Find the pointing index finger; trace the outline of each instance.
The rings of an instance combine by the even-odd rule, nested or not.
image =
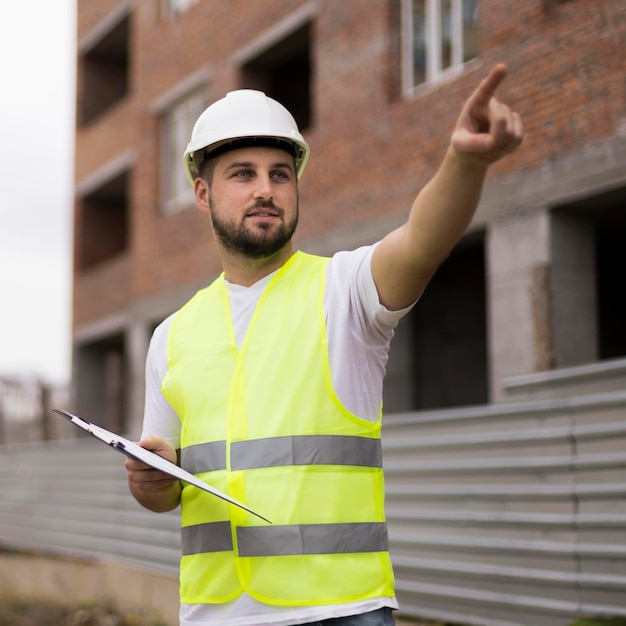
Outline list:
[[[506,76],[507,70],[507,66],[501,63],[495,66],[487,77],[479,84],[472,97],[473,103],[477,105],[487,105]]]

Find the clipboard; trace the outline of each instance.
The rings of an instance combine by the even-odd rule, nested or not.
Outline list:
[[[181,480],[230,503],[242,509],[271,524],[269,520],[238,501],[210,485],[177,465],[123,437],[87,421],[64,410],[51,409],[55,412],[104,443],[117,450],[128,457],[141,462]]]

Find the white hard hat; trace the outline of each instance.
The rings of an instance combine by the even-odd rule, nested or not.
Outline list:
[[[225,97],[215,102],[202,113],[194,125],[191,138],[184,155],[184,168],[191,185],[199,175],[200,164],[210,154],[215,155],[216,151],[252,145],[277,146],[294,154],[297,177],[300,177],[308,159],[309,147],[300,133],[295,120],[289,111],[280,103],[267,96],[261,91],[243,89],[227,93]]]

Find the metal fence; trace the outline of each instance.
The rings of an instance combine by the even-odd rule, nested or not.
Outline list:
[[[565,626],[581,615],[626,615],[626,390],[488,406],[386,416],[383,436],[389,530],[402,615],[488,626]],[[129,495],[122,456],[93,440],[81,439],[69,442],[13,445],[0,448],[0,546],[117,559],[177,575],[180,542],[178,513],[157,514],[141,509]]]
[[[399,599],[404,613],[464,623],[494,626],[564,626],[580,615],[626,615],[626,391],[455,411],[387,416],[384,436],[387,485],[387,508]]]

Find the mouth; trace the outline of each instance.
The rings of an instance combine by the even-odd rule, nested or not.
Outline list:
[[[248,214],[247,217],[259,217],[263,218],[272,217],[277,217],[277,213],[268,211],[255,211]]]
[[[267,207],[257,207],[247,212],[246,218],[250,218],[264,220],[269,220],[277,218],[280,216],[280,212],[276,209]]]

